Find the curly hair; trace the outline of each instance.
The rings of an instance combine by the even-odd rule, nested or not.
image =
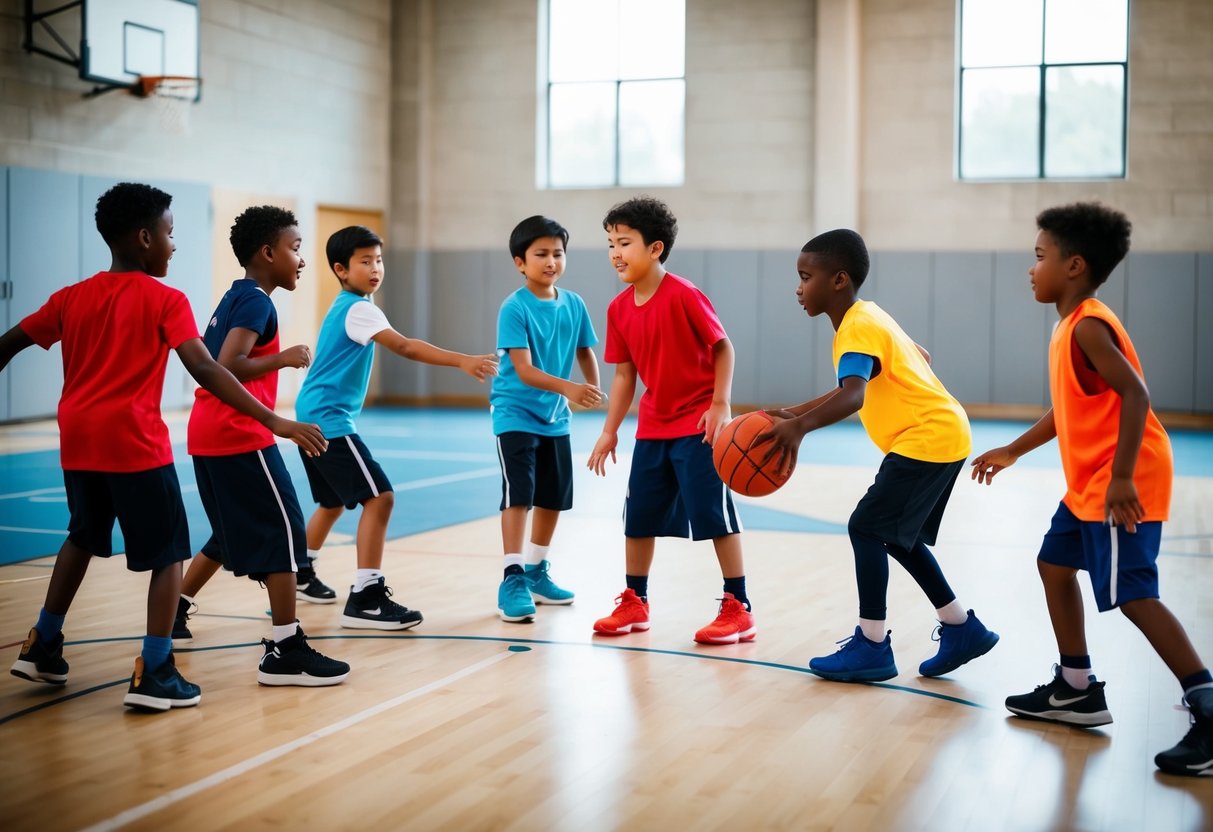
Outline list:
[[[639,196],[612,206],[603,221],[603,228],[607,230],[616,225],[625,225],[638,231],[647,246],[659,241],[663,242],[664,248],[658,259],[664,264],[672,248],[678,231],[676,218],[665,203],[655,198],[647,196]]]
[[[171,204],[172,195],[146,184],[123,182],[112,187],[100,196],[96,204],[95,217],[96,226],[105,242],[112,246],[128,233],[142,229],[152,230]]]
[[[273,206],[264,205],[249,208],[239,215],[231,227],[229,239],[234,253],[241,267],[247,266],[261,247],[266,245],[273,246],[282,230],[298,225],[295,215],[289,210]]]
[[[1094,286],[1102,285],[1129,250],[1132,225],[1124,213],[1095,202],[1081,202],[1043,210],[1036,218],[1037,227],[1054,237],[1064,257],[1079,255],[1085,260]]]
[[[817,254],[829,259],[832,267],[838,271],[846,271],[855,289],[860,288],[868,275],[870,264],[870,257],[864,241],[858,233],[849,229],[835,229],[816,236],[802,247],[802,252]]]

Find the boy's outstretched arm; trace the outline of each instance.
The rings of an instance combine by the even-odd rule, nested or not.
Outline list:
[[[600,381],[600,374],[599,367],[594,350],[590,347],[579,347],[576,352],[576,357],[579,367],[586,382],[601,390]]]
[[[534,366],[531,360],[531,353],[529,349],[512,347],[509,351],[511,361],[520,380],[529,386],[558,394],[583,407],[595,407],[601,403],[604,397],[596,382],[596,362],[594,366],[595,382],[580,384],[548,373]]]
[[[786,418],[778,411],[771,412],[776,422],[768,432],[761,434],[753,444],[753,448],[770,442],[771,446],[763,457],[762,465],[775,456],[779,459],[778,467],[780,472],[790,474],[796,465],[799,447],[804,437],[808,432],[836,423],[859,411],[865,399],[867,380],[860,376],[848,376],[843,378],[838,388],[796,409],[803,412]],[[808,409],[802,408],[816,404]]]
[[[704,431],[704,444],[713,444],[721,431],[731,419],[731,390],[735,361],[735,353],[730,341],[726,338],[722,338],[713,345],[715,376],[712,404],[701,417],[696,428]]]
[[[284,368],[307,368],[311,362],[311,352],[309,347],[305,345],[292,346],[275,354],[265,355],[254,358],[248,356],[256,344],[259,334],[253,330],[240,327],[235,327],[229,331],[220,350],[217,361],[243,383]]]
[[[375,335],[372,340],[395,353],[411,360],[438,366],[456,367],[483,383],[490,377],[497,375],[498,361],[494,354],[472,355],[443,349],[422,340],[409,338],[389,327]]]
[[[1023,455],[1039,447],[1057,436],[1053,410],[1049,409],[1033,426],[1008,445],[992,449],[976,456],[972,461],[971,478],[981,483],[990,484],[997,473],[1012,465]]]
[[[605,465],[608,455],[613,464],[616,460],[617,432],[631,405],[635,393],[637,374],[635,365],[631,362],[624,362],[616,365],[615,374],[612,384],[607,413],[602,433],[596,443],[588,459],[587,467],[600,476],[605,475]]]
[[[293,441],[311,455],[317,456],[327,448],[327,442],[318,426],[285,419],[264,406],[247,391],[227,369],[213,359],[200,338],[191,338],[177,347],[176,351],[186,369],[198,383],[222,401],[259,422],[276,435]]]
[[[1145,513],[1132,479],[1144,435],[1146,421],[1150,405],[1149,393],[1143,380],[1126,358],[1117,343],[1110,328],[1105,323],[1093,318],[1080,320],[1074,330],[1074,338],[1094,369],[1121,398],[1118,439],[1105,501],[1105,514],[1111,523],[1124,526],[1131,534]]]
[[[4,369],[19,352],[35,344],[33,340],[19,325],[15,325],[0,337],[0,372]]]

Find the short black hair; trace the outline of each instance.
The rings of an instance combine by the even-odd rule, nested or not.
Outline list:
[[[659,259],[664,264],[672,248],[678,231],[677,221],[670,209],[664,202],[649,196],[639,196],[617,204],[610,209],[603,221],[603,228],[608,230],[613,226],[622,224],[634,229],[640,233],[646,245],[660,241],[665,245]]]
[[[568,231],[557,221],[541,215],[536,215],[527,218],[520,222],[512,231],[509,240],[509,249],[512,256],[525,260],[526,252],[535,240],[547,237],[557,237],[561,239],[563,245],[567,247],[569,236]]]
[[[148,185],[137,183],[124,182],[115,185],[101,195],[96,204],[95,219],[97,228],[107,245],[113,245],[128,233],[142,229],[152,230],[171,204],[173,198],[170,194]]]
[[[1081,202],[1047,209],[1037,215],[1036,222],[1039,229],[1048,233],[1054,238],[1065,257],[1079,255],[1086,261],[1094,287],[1102,285],[1116,266],[1126,255],[1130,246],[1131,224],[1124,213],[1095,202]]]
[[[355,251],[360,248],[375,246],[382,246],[383,241],[375,232],[364,226],[349,226],[334,232],[329,238],[326,244],[326,258],[330,267],[335,271],[335,266],[339,264],[348,269],[352,257]]]
[[[295,215],[289,210],[273,206],[264,205],[249,208],[239,215],[230,229],[230,242],[234,253],[241,267],[247,266],[261,247],[268,245],[272,247],[283,230],[298,225]]]
[[[855,231],[848,229],[835,229],[816,236],[804,245],[801,252],[817,254],[829,259],[833,269],[847,272],[853,286],[857,289],[861,287],[868,274],[870,266],[869,254],[863,238]]]

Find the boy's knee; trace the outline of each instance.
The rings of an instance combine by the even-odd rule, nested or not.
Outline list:
[[[393,509],[395,500],[393,491],[384,491],[367,501],[363,509],[372,508],[380,511],[389,512]]]

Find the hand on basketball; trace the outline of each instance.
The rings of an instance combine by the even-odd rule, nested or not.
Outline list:
[[[301,447],[310,456],[318,456],[327,449],[328,443],[321,430],[317,425],[288,420],[277,416],[275,422],[268,426],[275,435],[291,440]]]
[[[991,484],[995,475],[1004,469],[1014,464],[1017,460],[1018,456],[1010,452],[1009,447],[1004,446],[984,452],[973,459],[971,463],[971,478],[983,484]]]
[[[721,431],[731,420],[731,408],[728,402],[713,402],[698,421],[697,429],[704,431],[703,443],[711,445],[715,443]]]
[[[1105,514],[1110,525],[1122,525],[1128,533],[1135,533],[1137,523],[1142,521],[1145,515],[1136,487],[1131,477],[1111,477],[1105,499]]]
[[[571,391],[566,397],[573,403],[585,408],[597,407],[605,401],[605,396],[602,390],[595,385],[587,383],[579,384],[571,384]]]
[[[296,345],[280,351],[280,359],[284,367],[297,368],[306,368],[310,366],[311,362],[311,349],[306,345]]]
[[[799,447],[806,432],[789,412],[784,410],[772,410],[766,412],[773,418],[773,425],[755,439],[751,447],[757,449],[764,445],[771,445],[762,456],[760,465],[766,466],[773,458],[777,460],[777,471],[782,476],[790,476],[797,463]]]
[[[616,463],[617,434],[609,433],[604,431],[597,441],[588,459],[587,467],[600,476],[605,476],[605,466],[608,455],[611,462]]]
[[[460,363],[460,368],[466,373],[483,383],[490,377],[497,375],[499,363],[496,355],[492,354],[484,355],[470,355],[463,358]]]

